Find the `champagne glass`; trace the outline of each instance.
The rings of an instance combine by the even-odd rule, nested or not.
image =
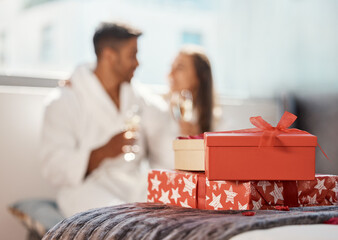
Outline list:
[[[188,89],[187,91],[186,89],[179,92],[176,92],[172,93],[170,103],[171,101],[171,111],[173,116],[176,121],[178,121],[182,120],[188,122],[192,122],[193,120],[193,99],[192,94]]]
[[[138,135],[138,132],[140,124],[141,119],[139,106],[135,104],[126,112],[125,119],[125,131],[124,137],[127,139],[137,139]],[[134,144],[135,145],[125,145],[121,148],[124,153],[124,160],[128,162],[135,160],[136,156],[140,149],[138,145]]]

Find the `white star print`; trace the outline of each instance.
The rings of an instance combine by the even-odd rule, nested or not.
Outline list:
[[[239,210],[247,210],[248,206],[248,203],[242,206],[240,202],[238,202],[238,206]]]
[[[251,183],[250,182],[247,182],[243,183],[243,184],[246,190],[245,195],[246,198],[249,194],[250,196],[251,189],[251,185],[250,187]]]
[[[175,174],[170,172],[166,172],[167,178],[167,185],[171,184],[175,185],[175,179],[176,175]]]
[[[243,183],[243,184],[245,188],[245,192],[244,197],[246,197],[250,195],[255,196],[257,195],[257,191],[255,187],[250,183],[252,182],[247,182]]]
[[[324,178],[322,181],[318,179],[317,180],[317,185],[313,187],[317,189],[318,189],[320,195],[322,191],[322,190],[326,190],[327,188],[324,186],[325,180]]]
[[[206,201],[208,201],[210,199],[207,195],[206,197]]]
[[[317,194],[316,194],[311,198],[309,195],[308,198],[309,204],[313,205],[317,204]]]
[[[154,198],[153,197],[149,199],[148,197],[148,202],[153,203],[154,202]]]
[[[213,185],[213,190],[216,191],[217,190],[217,186],[215,185]]]
[[[226,203],[228,202],[232,202],[230,203],[234,204],[234,198],[239,194],[235,192],[233,192],[232,186],[230,186],[229,190],[224,190],[225,194],[227,195],[226,202]]]
[[[175,190],[174,187],[172,190],[172,194],[171,199],[175,199],[174,200],[177,205],[177,199],[181,197],[179,193],[178,192],[178,186]]]
[[[169,198],[168,198],[170,190],[169,192],[169,190],[165,192],[162,188],[161,190],[161,194],[162,194],[160,198],[159,197],[159,201],[160,201],[165,204],[169,204],[170,202]]]
[[[316,197],[317,199],[316,193],[312,198],[309,196],[308,195],[308,200],[310,205],[316,205],[317,204],[317,200]]]
[[[283,187],[280,187],[280,189],[276,183],[274,183],[274,190],[269,194],[272,195],[274,198],[274,203],[276,204],[279,199],[282,200],[284,200],[282,193],[283,191]]]
[[[190,176],[189,179],[188,179],[184,177],[183,178],[184,183],[185,183],[184,187],[183,192],[188,192],[191,197],[192,195],[193,188],[194,190],[196,186],[195,185],[192,181],[192,176]]]
[[[152,179],[150,179],[150,180],[152,184],[152,189],[150,190],[154,190],[159,191],[159,186],[161,183],[162,182],[158,180],[157,175],[154,175],[156,176]]]
[[[335,183],[335,179],[333,177],[330,177],[326,178],[327,183],[330,184],[330,185]]]
[[[221,189],[221,186],[224,184],[226,184],[226,181],[222,181],[221,183],[220,181],[216,184],[218,184],[219,189]]]
[[[257,185],[262,187],[263,189],[264,194],[266,191],[266,187],[271,185],[272,184],[268,181],[259,181]]]
[[[304,202],[308,199],[304,196],[303,195],[302,200],[301,198],[303,205],[304,203]]]
[[[206,184],[209,188],[210,184],[210,183],[208,179],[206,177]]]
[[[303,185],[305,189],[309,189],[311,184],[311,181],[303,181],[302,184]]]
[[[336,194],[338,198],[338,183],[336,180],[335,185],[335,187],[331,190],[336,193]]]
[[[182,179],[181,178],[178,180],[179,184],[182,184]]]
[[[180,201],[181,206],[184,207],[189,208],[193,208],[189,205],[188,205],[187,199],[188,200],[187,198],[184,202]]]
[[[329,203],[333,204],[334,203],[333,200],[332,195],[329,200]]]
[[[254,185],[252,184],[250,184],[250,191],[251,195],[255,197],[258,193],[258,192]]]
[[[253,205],[253,209],[256,210],[260,209],[262,206],[262,201],[261,203],[262,199],[259,199],[259,201],[252,201]]]
[[[220,202],[221,195],[220,193],[217,197],[214,193],[212,193],[212,197],[213,199],[209,205],[211,206],[216,210],[219,208],[223,208],[223,207]]]

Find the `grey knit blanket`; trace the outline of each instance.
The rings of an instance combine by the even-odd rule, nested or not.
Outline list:
[[[94,239],[98,240],[109,239],[163,239],[167,240],[176,239],[228,239],[235,235],[251,230],[260,229],[265,229],[280,226],[298,224],[312,224],[321,223],[333,217],[338,217],[338,206],[330,206],[299,208],[292,208],[288,211],[266,210],[258,210],[254,216],[243,216],[241,211],[218,211],[193,209],[150,203],[134,203],[90,210],[86,212],[80,213],[62,221],[47,232],[43,239]]]

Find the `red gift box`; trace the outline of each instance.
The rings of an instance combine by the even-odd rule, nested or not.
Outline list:
[[[175,171],[165,170],[151,170],[148,175],[148,202],[154,202],[167,204],[180,206],[184,207],[197,208],[197,194],[198,174],[196,173]]]
[[[306,206],[332,205],[337,204],[337,199],[338,187],[337,189],[338,176],[330,175],[316,175],[315,180],[285,181],[210,181],[206,180],[206,209],[226,210],[231,209],[241,210],[258,209],[270,209],[276,206],[287,206],[291,207]]]
[[[330,175],[316,175],[315,180],[309,181],[212,181],[207,179],[203,173],[162,170],[151,170],[148,175],[148,202],[155,202],[194,208],[220,210],[230,210],[270,209],[276,206],[290,206],[288,207],[305,206],[332,205],[337,204],[338,186],[337,187],[338,176]]]
[[[253,117],[249,119],[257,128],[248,129],[228,132],[214,133],[204,133],[205,149],[205,169],[206,175],[209,180],[313,180],[315,175],[315,149],[317,145],[317,137],[301,130],[288,128],[295,120],[298,117],[286,111],[277,126],[273,127],[260,117]]]

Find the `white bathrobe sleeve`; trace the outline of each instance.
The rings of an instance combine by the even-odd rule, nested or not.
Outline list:
[[[145,138],[147,149],[148,157],[150,168],[155,169],[174,169],[174,153],[172,147],[172,143],[177,135],[176,126],[177,124],[172,122],[167,103],[163,99],[163,98],[157,95],[148,95],[146,99],[146,104],[144,112],[142,121],[145,134]]]
[[[80,184],[84,180],[91,150],[83,146],[79,145],[78,136],[76,132],[77,127],[75,122],[82,116],[79,116],[79,111],[74,107],[77,103],[74,94],[66,88],[55,91],[53,99],[48,104],[45,110],[44,119],[41,137],[41,150],[42,170],[43,176],[47,179],[54,185],[58,187],[73,186]]]

